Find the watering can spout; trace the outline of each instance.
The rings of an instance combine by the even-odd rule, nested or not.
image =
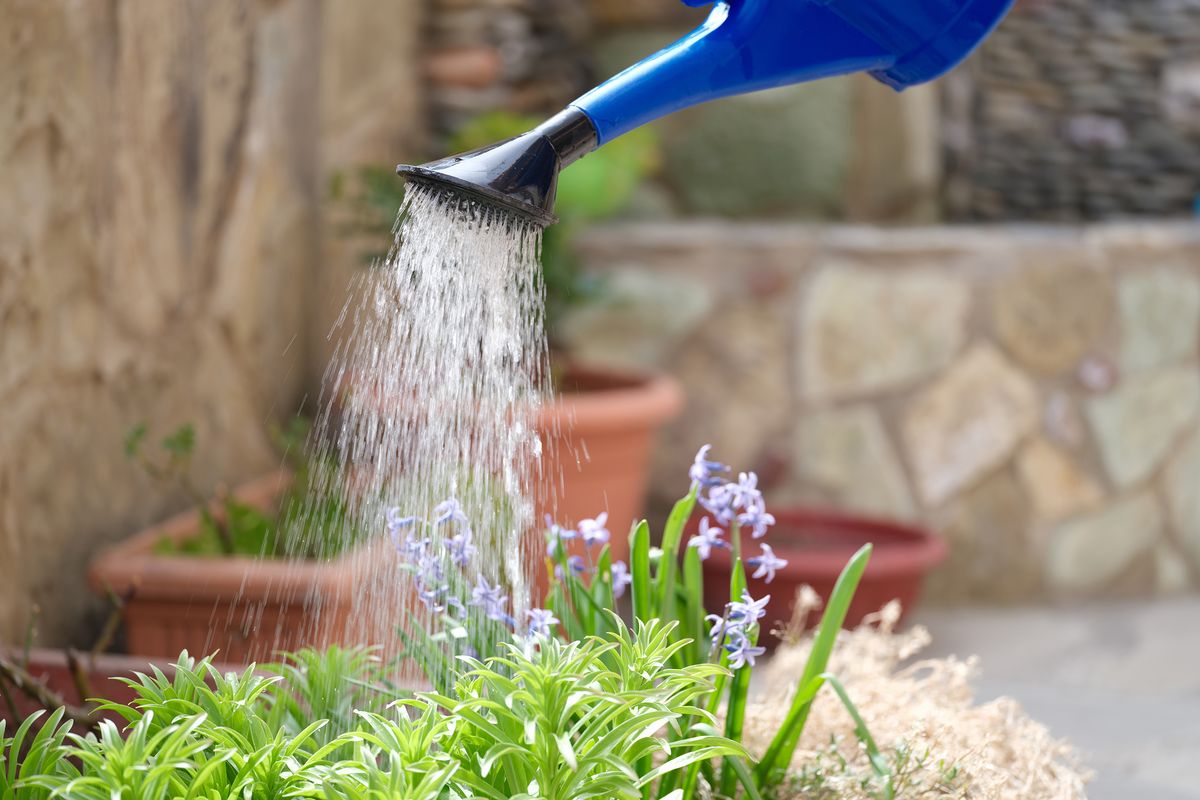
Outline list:
[[[484,149],[420,166],[401,165],[397,170],[410,180],[433,185],[455,194],[469,196],[545,225],[554,222],[553,207],[558,172],[590,151],[657,118],[708,100],[834,76],[864,71],[898,90],[936,79],[966,58],[1000,21],[1016,0],[726,0],[717,3],[705,23],[686,37],[628,69],[577,99],[564,111],[529,133]],[[682,0],[689,5],[706,5],[708,0]]]

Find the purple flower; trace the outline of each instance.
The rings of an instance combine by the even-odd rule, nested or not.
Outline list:
[[[426,538],[417,539],[414,534],[410,533],[402,543],[397,538],[395,541],[397,548],[403,558],[408,561],[414,563],[418,563],[423,559],[430,544],[430,540]]]
[[[458,522],[465,525],[468,524],[468,520],[458,500],[454,498],[449,498],[434,508],[435,524],[440,525],[450,522]]]
[[[747,591],[743,591],[742,602],[730,602],[728,616],[729,620],[736,623],[739,628],[745,628],[755,623],[766,614],[766,607],[770,599],[770,594],[755,602]]]
[[[396,539],[401,529],[412,527],[419,519],[414,516],[402,517],[402,510],[398,507],[391,507],[386,513],[386,522],[388,532]]]
[[[729,664],[732,669],[739,670],[748,664],[752,667],[756,664],[755,659],[765,653],[765,648],[752,645],[751,641],[741,630],[731,632],[724,649],[729,653]]]
[[[579,533],[586,545],[590,547],[607,543],[610,539],[610,533],[605,526],[608,516],[607,512],[603,512],[594,519],[586,519],[579,522],[578,527]]]
[[[551,634],[553,626],[559,624],[560,620],[555,617],[552,611],[541,609],[532,609],[527,612],[529,619],[529,634],[533,635],[549,637]]]
[[[747,507],[745,511],[737,517],[740,524],[751,528],[753,538],[758,539],[766,535],[768,528],[776,524],[776,518],[767,512],[760,498],[759,502]]]
[[[422,554],[417,561],[418,573],[417,579],[422,585],[434,584],[441,584],[445,582],[445,570],[439,558],[435,556]]]
[[[749,508],[753,506],[762,504],[762,494],[757,488],[758,479],[756,473],[739,473],[739,480],[737,484],[730,484],[731,489],[736,493],[738,508]]]
[[[547,528],[547,556],[555,559],[560,542],[573,540],[578,536],[577,531],[566,529],[554,522],[551,516],[548,513],[545,517]]]
[[[757,580],[765,577],[765,582],[769,584],[773,581],[777,570],[784,568],[788,565],[788,561],[775,556],[772,549],[769,545],[761,544],[761,556],[748,559],[746,563],[757,568],[752,577]]]
[[[469,605],[481,608],[489,619],[496,620],[506,620],[511,619],[507,613],[505,608],[508,598],[503,594],[500,586],[491,586],[485,577],[481,575],[476,586],[472,590],[472,598]]]
[[[432,612],[439,613],[446,609],[446,604],[441,600],[448,592],[449,587],[444,584],[430,588],[428,585],[423,585],[418,592],[418,597],[423,604]]]
[[[391,507],[386,513],[386,527],[394,545],[398,551],[403,551],[403,544],[400,537],[401,531],[411,527],[418,521],[418,517],[403,517],[400,507]]]
[[[724,616],[713,614],[708,614],[705,619],[712,625],[709,634],[714,645],[723,640],[729,631],[736,628],[736,624],[732,623]]]
[[[627,587],[631,585],[633,581],[632,575],[629,572],[627,565],[622,561],[616,561],[611,568],[611,573],[613,593],[614,598],[621,598],[625,594]]]
[[[723,480],[715,476],[718,473],[730,471],[730,467],[719,462],[708,460],[708,453],[713,446],[707,443],[699,450],[689,471],[689,477],[695,486],[707,489],[721,484]]]
[[[460,567],[466,566],[473,555],[477,552],[477,548],[471,544],[472,533],[469,529],[452,537],[448,543],[448,548],[451,560],[455,564]]]
[[[572,555],[567,560],[567,565],[572,574],[579,575],[585,573],[587,570],[583,557],[578,555]],[[561,565],[555,565],[555,576],[560,580],[564,579],[564,574]]]
[[[727,483],[712,487],[709,491],[707,496],[699,498],[699,504],[715,517],[719,525],[726,527],[730,526],[737,518],[739,496],[737,484]]]
[[[721,548],[729,546],[726,542],[720,538],[725,533],[721,528],[710,525],[709,518],[705,517],[700,521],[698,534],[692,537],[689,541],[688,546],[697,548],[701,559],[706,561],[710,556],[713,548]]]

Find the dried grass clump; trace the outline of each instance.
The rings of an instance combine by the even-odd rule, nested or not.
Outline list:
[[[977,705],[971,683],[977,663],[949,658],[906,663],[930,644],[931,636],[923,627],[896,634],[900,606],[893,604],[855,631],[841,633],[829,671],[840,677],[896,776],[897,798],[965,798],[971,800],[1072,800],[1086,797],[1085,784],[1089,778],[1073,748],[1031,718],[1010,698]],[[819,694],[792,765],[795,774],[780,798],[880,798],[882,786],[874,777],[864,749],[858,744],[851,719],[832,691]],[[783,634],[786,641],[765,670],[762,688],[748,710],[745,742],[752,752],[761,753],[783,720],[797,676],[801,674],[812,641],[801,636],[805,617],[820,604],[814,595],[802,590],[797,599],[797,617]]]

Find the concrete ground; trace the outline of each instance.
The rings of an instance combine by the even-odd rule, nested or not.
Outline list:
[[[1200,597],[1145,603],[1047,609],[990,610],[922,610],[915,621],[928,627],[935,638],[930,656],[978,654],[982,660],[978,694],[982,700],[1012,696],[1055,734],[1069,739],[1084,753],[1097,778],[1089,788],[1090,800],[1200,800]]]

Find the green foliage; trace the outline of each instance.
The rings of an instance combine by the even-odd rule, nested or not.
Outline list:
[[[741,741],[753,667],[749,663],[727,675],[730,659],[718,641],[710,644],[709,627],[704,614],[704,578],[698,552],[684,543],[683,532],[697,505],[698,491],[696,486],[675,506],[662,533],[660,551],[652,551],[649,526],[643,521],[630,532],[632,612],[636,620],[658,619],[670,622],[672,664],[678,668],[714,664],[723,669],[700,701],[710,713],[725,708],[725,737],[732,741]],[[873,548],[868,544],[852,558],[834,588],[786,719],[759,762],[750,766],[746,757],[727,757],[718,769],[698,764],[675,778],[684,798],[692,798],[702,774],[719,797],[734,797],[739,789],[752,799],[787,781],[792,757],[805,726],[812,703],[822,686],[831,685],[856,724],[856,733],[885,792],[893,792],[894,781],[884,758],[844,687],[827,670],[829,660]],[[551,552],[552,579],[547,604],[561,621],[568,639],[605,634],[610,628],[611,595],[603,588],[611,584],[607,547],[600,553],[599,567],[593,574],[570,569],[567,548],[560,543]],[[731,529],[734,561],[729,594],[731,604],[742,600],[748,587],[738,547],[739,534],[736,522]],[[667,741],[694,735],[687,719],[668,727]],[[756,623],[746,631],[751,647],[762,635]]]
[[[650,621],[631,631],[615,618],[618,634],[568,643],[549,639],[514,641],[504,657],[468,662],[449,693],[422,693],[395,700],[378,692],[380,664],[370,651],[336,649],[296,653],[264,671],[221,674],[208,659],[197,661],[184,653],[169,675],[157,669],[127,681],[136,698],[129,704],[104,703],[103,710],[128,724],[103,721],[95,734],[73,735],[59,710],[37,728],[41,715],[33,715],[9,738],[0,723],[0,800],[159,798],[351,798],[427,800],[534,798],[654,798],[679,770],[720,757],[744,757],[743,748],[712,730],[713,716],[698,704],[722,669],[713,665],[670,667],[676,649],[670,625]],[[662,727],[685,725],[696,733],[670,742],[657,734]]]
[[[273,439],[293,469],[294,480],[276,508],[266,511],[242,502],[225,492],[214,497],[201,490],[191,477],[191,468],[197,441],[194,426],[188,422],[173,431],[161,441],[162,456],[156,459],[144,450],[149,431],[145,423],[138,424],[127,433],[124,443],[126,456],[140,465],[147,474],[165,485],[181,489],[197,504],[200,516],[197,534],[180,542],[164,538],[155,545],[156,554],[208,557],[231,555],[278,558],[287,556],[314,559],[335,558],[362,538],[347,530],[348,512],[344,499],[332,492],[313,497],[308,495],[311,485],[332,485],[331,481],[315,481],[312,476],[319,470],[331,470],[334,466],[330,457],[324,453],[308,454],[304,446],[309,427],[305,419],[293,419],[286,428],[272,430]],[[213,512],[214,499],[219,510]]]

